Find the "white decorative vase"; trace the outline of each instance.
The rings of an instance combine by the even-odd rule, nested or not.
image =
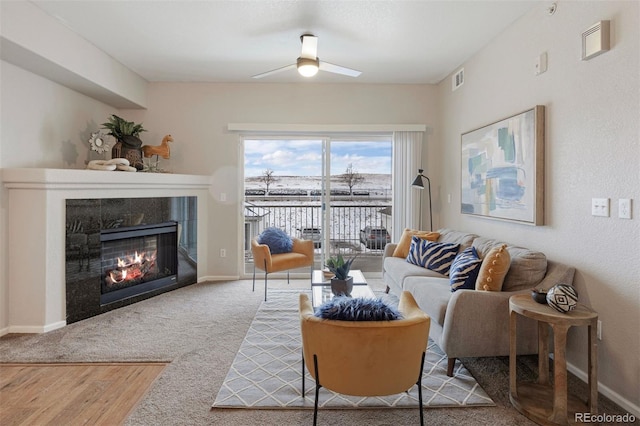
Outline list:
[[[574,309],[577,305],[578,295],[574,287],[570,285],[562,283],[559,283],[551,288],[548,292],[546,297],[548,305],[562,313],[566,313]]]

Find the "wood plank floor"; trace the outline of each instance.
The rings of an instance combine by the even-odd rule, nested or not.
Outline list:
[[[6,426],[29,425],[121,425],[131,411],[145,394],[166,366],[166,363],[74,363],[72,364],[0,364],[0,425]]]

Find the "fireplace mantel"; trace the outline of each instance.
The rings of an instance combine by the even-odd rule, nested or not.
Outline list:
[[[170,197],[175,196],[198,196],[198,217],[204,219],[198,221],[198,271],[207,271],[207,208],[211,176],[158,173],[35,168],[2,169],[2,182],[8,193],[7,213],[8,225],[8,325],[8,333],[40,333],[66,326],[65,273],[65,199]]]
[[[26,168],[2,169],[3,184],[8,188],[47,189],[70,190],[83,189],[107,188],[116,185],[121,189],[139,189],[196,188],[209,187],[210,181],[210,176],[161,173],[150,173],[115,171],[108,171],[68,169]]]

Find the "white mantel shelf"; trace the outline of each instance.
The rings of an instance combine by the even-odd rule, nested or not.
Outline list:
[[[38,189],[97,189],[115,186],[121,189],[151,189],[156,188],[193,189],[209,187],[211,176],[162,173],[156,173],[67,169],[29,168],[8,168],[2,170],[2,181],[7,188]]]
[[[188,196],[197,196],[198,234],[198,280],[203,274],[207,276],[207,216],[211,176],[160,173],[34,168],[1,168],[2,182],[8,193],[8,297],[8,327],[6,331],[10,333],[40,333],[66,326],[65,236],[66,224],[66,199],[140,198]]]

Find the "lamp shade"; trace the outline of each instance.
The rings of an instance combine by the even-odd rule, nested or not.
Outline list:
[[[412,186],[419,189],[424,189],[423,177],[423,169],[419,169],[418,174],[414,181],[413,180]]]
[[[420,189],[424,189],[424,185],[423,183],[422,176],[420,175],[418,175],[415,179],[412,184],[412,186],[417,188]]]

